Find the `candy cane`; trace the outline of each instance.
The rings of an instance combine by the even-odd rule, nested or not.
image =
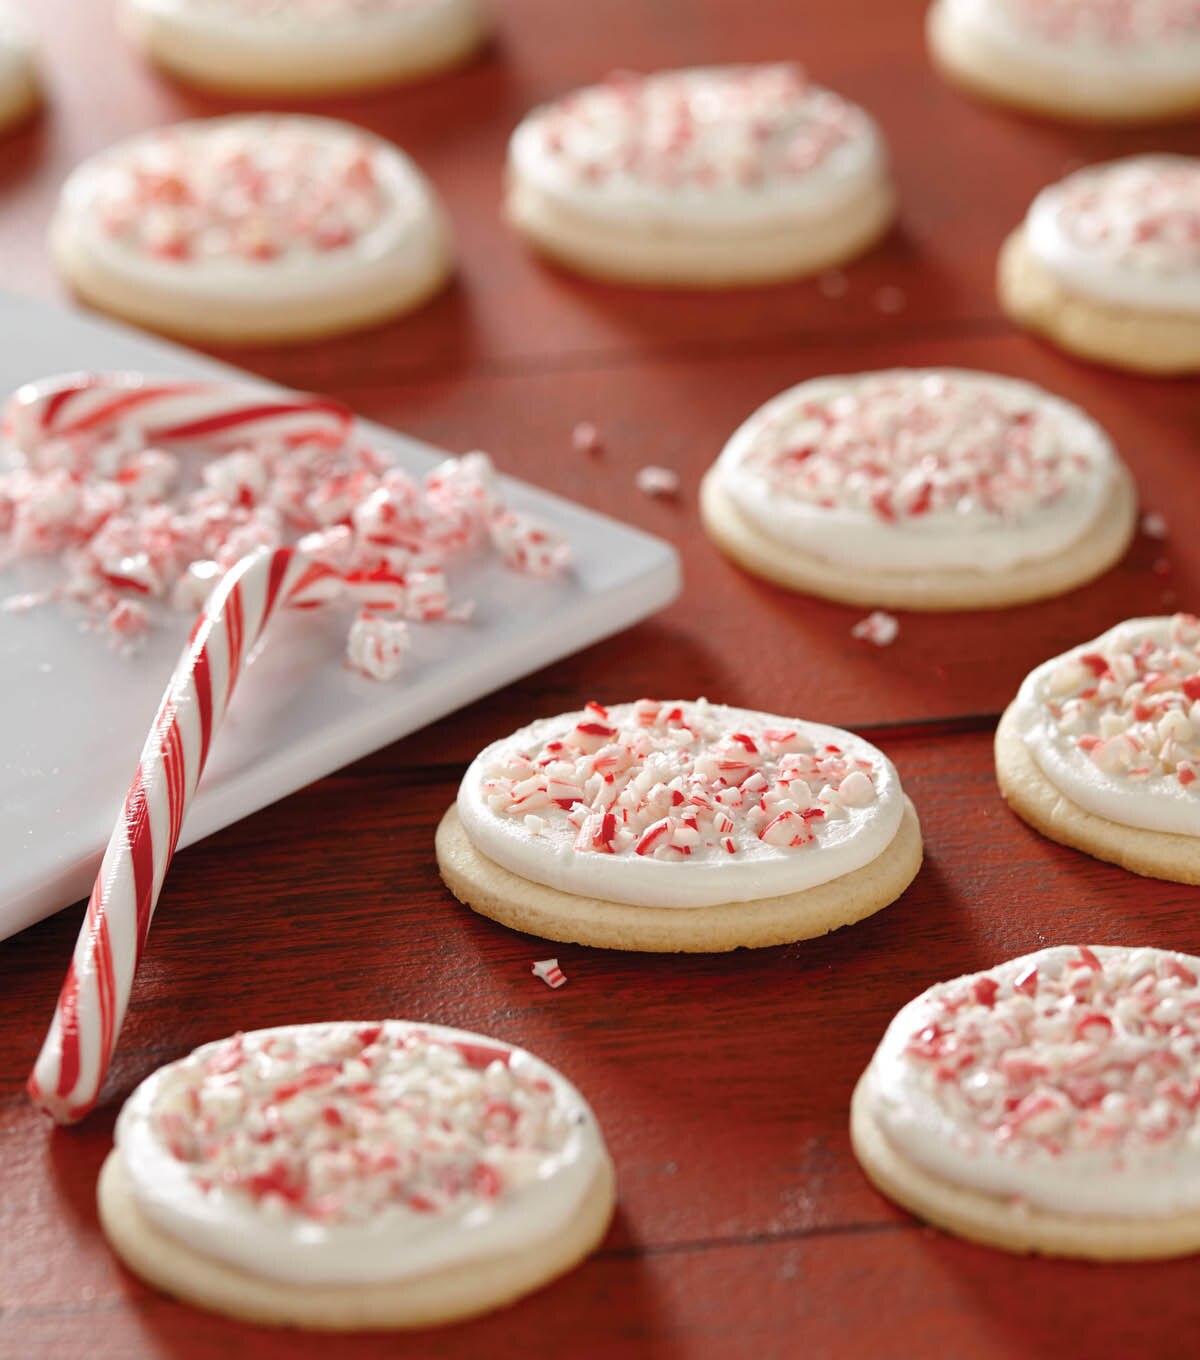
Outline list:
[[[291,392],[277,395],[244,385],[202,381],[154,381],[136,373],[66,375],[23,386],[10,398],[3,423],[17,449],[29,455],[50,440],[83,436],[106,437],[132,428],[146,444],[203,440],[207,448],[220,449],[267,433],[285,440],[294,438],[341,444],[354,424],[350,409],[330,398]]]
[[[285,605],[304,607],[319,604],[339,593],[343,585],[336,570],[294,549],[261,550],[242,559],[223,577],[200,615],[163,698],[120,815],[104,855],[52,1023],[28,1084],[31,1099],[61,1124],[80,1119],[96,1105],[128,1004],[134,973],[144,947],[155,906],[189,806],[202,773],[213,736],[227,708],[239,673],[274,614]]]

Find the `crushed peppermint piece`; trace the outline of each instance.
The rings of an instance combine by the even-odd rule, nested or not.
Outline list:
[[[404,658],[410,647],[409,628],[403,620],[382,617],[363,610],[353,623],[348,636],[347,657],[349,665],[374,680],[387,681],[396,677],[403,667]]]
[[[830,269],[823,272],[818,279],[818,286],[822,294],[829,299],[838,299],[844,297],[849,289],[849,282],[844,272],[836,269]]]
[[[567,982],[567,978],[560,967],[556,958],[538,961],[531,965],[531,972],[546,983],[552,989],[558,989]]]
[[[854,638],[868,642],[879,647],[889,646],[897,639],[900,627],[898,620],[893,615],[877,609],[851,627],[851,634]]]
[[[887,1067],[897,1063],[906,1105],[917,1100],[950,1125],[958,1151],[971,1159],[997,1159],[1018,1168],[1085,1160],[1100,1181],[1119,1181],[1151,1159],[1194,1154],[1200,1143],[1200,960],[1163,950],[1062,945],[933,987],[904,1010],[885,1043]],[[935,1127],[930,1116],[922,1116],[922,1128]]]
[[[1160,278],[1180,278],[1200,272],[1200,158],[1151,154],[1082,169],[1046,191],[1046,202],[1052,201],[1055,225],[1067,242],[1108,267]],[[1197,27],[1200,32],[1200,7],[1196,7]]]
[[[673,862],[691,858],[735,858],[768,846],[793,850],[818,844],[822,827],[842,822],[875,803],[883,758],[868,759],[828,740],[818,745],[797,723],[713,705],[644,700],[607,708],[593,701],[579,714],[566,715],[538,729],[547,734],[517,745],[502,742],[482,758],[482,797],[493,814],[521,822],[536,835],[550,822],[570,828],[575,851],[582,855],[642,857]],[[529,827],[531,813],[540,821]]]
[[[95,177],[95,193],[88,210],[112,247],[158,264],[182,267],[229,260],[257,266],[330,258],[357,246],[392,215],[421,211],[415,187],[409,190],[380,164],[386,149],[375,138],[329,120],[314,121],[284,115],[198,121],[160,129],[103,153],[103,173]]]
[[[1200,7],[1192,0],[991,0],[1020,27],[1043,41],[1062,47],[1076,46],[1086,49],[1135,49],[1200,41]]]
[[[1026,383],[963,370],[903,369],[810,380],[782,394],[758,410],[731,439],[721,459],[736,499],[751,493],[783,511],[867,514],[881,525],[923,529],[938,515],[954,527],[972,519],[998,531],[1062,507],[1068,512],[1106,478],[1115,456],[1102,431],[1079,410]],[[735,483],[751,484],[741,494]]]
[[[810,84],[800,67],[782,63],[665,72],[647,77],[619,71],[599,85],[574,92],[535,114],[540,149],[576,187],[621,189],[663,194],[715,195],[735,190],[758,190],[769,184],[794,184],[823,167],[851,142],[874,139],[873,127],[864,113],[832,92]]]
[[[1165,517],[1159,512],[1147,512],[1142,515],[1140,523],[1142,533],[1149,538],[1160,541],[1165,540],[1168,535],[1168,527]]]
[[[572,433],[572,447],[578,452],[594,456],[600,454],[604,447],[603,440],[597,427],[594,423],[587,421],[580,421],[574,427]]]
[[[351,414],[324,399],[290,394],[266,404],[258,389],[207,383],[149,383],[129,375],[75,378],[22,389],[6,408],[16,466],[0,473],[0,563],[38,557],[60,561],[64,579],[45,599],[83,606],[89,618],[126,643],[150,625],[145,605],[156,602],[194,613],[226,570],[250,551],[297,543],[307,554],[334,568],[345,597],[373,619],[358,625],[351,651],[364,647],[360,669],[397,671],[404,633],[378,617],[426,621],[469,618],[470,603],[452,604],[446,568],[452,561],[493,547],[508,567],[536,576],[552,576],[568,567],[570,547],[557,533],[500,502],[490,459],[479,451],[443,461],[420,479],[389,463],[355,435]]]
[[[566,1096],[545,1065],[502,1044],[465,1033],[390,1021],[302,1026],[243,1034],[205,1047],[157,1074],[149,1117],[156,1139],[201,1195],[228,1197],[273,1219],[331,1225],[457,1217],[499,1201],[552,1170],[585,1113]]]
[[[1112,779],[1140,785],[1150,792],[1163,783],[1200,795],[1200,619],[1186,613],[1169,618],[1132,621],[1057,659],[1035,673],[1044,677],[1037,689],[1039,709],[1092,765]]]
[[[639,469],[635,476],[635,484],[640,491],[649,496],[661,498],[670,498],[678,495],[680,484],[679,475],[671,469],[653,465],[649,465]]]

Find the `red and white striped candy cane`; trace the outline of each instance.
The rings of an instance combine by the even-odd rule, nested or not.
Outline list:
[[[342,444],[354,424],[351,411],[334,399],[302,393],[272,393],[236,383],[200,381],[159,381],[137,373],[80,374],[55,377],[21,387],[8,402],[3,423],[16,448],[30,454],[49,440],[82,436],[105,437],[133,429],[146,444],[203,441],[207,448],[218,449],[265,434],[285,440],[292,438]]]
[[[120,815],[104,855],[51,1026],[28,1083],[31,1098],[60,1124],[79,1120],[95,1106],[126,1011],[133,980],[164,878],[217,728],[227,708],[240,672],[274,614],[283,606],[312,606],[334,597],[343,587],[336,570],[292,548],[262,549],[240,560],[221,580],[200,615],[163,698]]]

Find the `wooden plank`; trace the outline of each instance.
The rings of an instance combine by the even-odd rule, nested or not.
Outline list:
[[[1049,844],[1011,816],[995,793],[988,734],[907,734],[885,742],[921,812],[927,843],[926,867],[905,899],[865,923],[820,941],[772,950],[706,958],[641,957],[546,944],[483,921],[455,904],[439,883],[430,852],[433,826],[454,789],[455,771],[438,769],[417,777],[379,756],[178,856],[139,978],[106,1109],[76,1130],[51,1132],[14,1091],[36,1050],[73,937],[78,912],[64,913],[0,947],[0,969],[11,982],[0,998],[0,1073],[10,1094],[0,1107],[0,1303],[33,1324],[44,1315],[67,1327],[84,1303],[108,1317],[120,1298],[132,1298],[143,1324],[167,1307],[115,1271],[97,1234],[92,1199],[95,1174],[108,1147],[115,1100],[158,1064],[234,1029],[300,1020],[392,1014],[462,1025],[526,1044],[575,1078],[597,1110],[619,1168],[622,1213],[607,1243],[609,1252],[641,1254],[880,1227],[904,1221],[862,1178],[850,1154],[846,1126],[849,1092],[893,1012],[929,982],[1047,944],[1083,940],[1193,947],[1190,889],[1144,880]],[[880,1262],[861,1271],[860,1290],[883,1292],[896,1272],[912,1272],[913,1236],[888,1237]],[[529,976],[530,961],[557,953],[570,981],[556,993]],[[927,1281],[926,1304],[941,1308],[946,1297]],[[1153,1295],[1169,1308],[1171,1272]],[[988,1252],[997,1279],[1012,1268]],[[770,1306],[772,1328],[790,1314]]]
[[[816,342],[827,335],[913,334],[997,318],[991,277],[995,250],[1037,189],[1075,163],[1142,149],[1197,150],[1196,129],[1117,132],[1056,128],[971,104],[932,76],[921,37],[925,0],[830,0],[685,3],[681,0],[607,0],[602,9],[565,8],[551,0],[507,0],[495,7],[500,36],[486,60],[452,77],[369,99],[323,102],[319,110],[354,120],[403,144],[428,171],[446,198],[460,238],[461,284],[427,311],[370,335],[289,351],[254,351],[237,357],[279,380],[322,385],[369,371],[462,373],[482,367],[673,349],[708,353]],[[813,283],[716,295],[670,295],[584,283],[533,261],[499,220],[498,203],[507,135],[531,105],[617,68],[785,58],[804,61],[815,77],[869,106],[888,133],[903,201],[900,226],[884,247],[849,270],[847,295],[830,299]],[[112,7],[73,0],[42,0],[30,14],[43,33],[52,87],[49,118],[1,145],[0,281],[23,292],[55,297],[59,292],[41,238],[62,179],[81,158],[147,126],[252,106],[175,87],[149,70],[114,32]],[[900,316],[881,313],[878,290],[899,288],[904,299]]]
[[[665,688],[683,681],[688,694],[856,726],[999,713],[1033,665],[1127,617],[1200,607],[1200,537],[1190,532],[1176,487],[1193,474],[1198,423],[1194,387],[1098,373],[1016,335],[947,340],[882,337],[870,342],[835,342],[790,354],[617,365],[610,368],[341,389],[360,412],[453,449],[488,447],[503,469],[672,540],[683,556],[685,591],[673,608],[613,641],[602,643],[439,725],[409,748],[417,759],[467,755],[485,714],[512,712],[519,721],[570,706],[576,696],[615,700],[647,693],[668,697]],[[1145,506],[1165,514],[1169,536],[1165,543],[1139,535],[1123,564],[1094,583],[1055,600],[1011,610],[937,615],[900,614],[901,636],[884,651],[850,637],[851,626],[867,612],[802,597],[760,582],[722,558],[702,532],[696,506],[699,482],[729,434],[760,403],[791,384],[820,374],[905,365],[963,365],[1028,378],[1086,407],[1109,431],[1137,477]],[[651,500],[632,485],[637,468],[654,462],[678,469],[683,482],[679,501]],[[596,422],[606,442],[602,456],[581,455],[571,448],[570,432],[578,419]]]

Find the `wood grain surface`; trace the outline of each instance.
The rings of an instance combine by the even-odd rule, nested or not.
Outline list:
[[[996,794],[989,750],[995,718],[1030,665],[1130,614],[1200,606],[1200,538],[1194,533],[1200,417],[1196,383],[1140,380],[1082,366],[1017,333],[998,315],[991,281],[995,250],[1038,187],[1078,163],[1154,147],[1200,152],[1196,127],[1124,133],[1059,128],[971,104],[936,81],[921,51],[921,0],[678,0],[495,0],[499,38],[471,69],[419,88],[319,106],[399,140],[431,174],[454,216],[463,260],[456,287],[422,314],[370,334],[313,347],[224,354],[277,380],[336,392],[364,414],[458,450],[483,445],[519,475],[674,540],[685,558],[686,594],[659,617],[517,684],[180,854],[168,879],[103,1109],[75,1130],[53,1131],[29,1108],[21,1088],[49,1017],[82,912],[78,906],[0,946],[0,1357],[477,1357],[481,1356],[856,1357],[1188,1356],[1194,1353],[1196,1262],[1105,1268],[1011,1258],[925,1230],[879,1197],[855,1168],[846,1131],[849,1092],[894,1010],[930,982],[1044,945],[1079,940],[1200,949],[1196,890],[1142,880],[1047,843],[1010,815]],[[157,1065],[240,1027],[385,1013],[466,1026],[529,1046],[565,1071],[592,1100],[618,1164],[621,1211],[600,1254],[568,1279],[511,1309],[471,1324],[414,1337],[312,1338],[231,1324],[154,1294],[117,1265],[98,1232],[93,1189],[121,1096]],[[924,820],[927,864],[902,901],[863,924],[807,945],[709,959],[626,956],[539,943],[472,916],[441,888],[432,857],[432,830],[478,746],[532,718],[588,699],[697,694],[862,727],[894,758]],[[819,373],[921,363],[972,366],[1031,378],[1087,406],[1111,431],[1170,533],[1165,543],[1140,536],[1125,563],[1099,583],[1054,602],[995,614],[902,618],[898,642],[879,651],[849,637],[858,612],[788,595],[746,577],[713,551],[698,529],[695,488],[729,431],[775,390]],[[710,296],[660,294],[581,283],[531,260],[499,223],[498,190],[506,135],[528,105],[612,69],[799,57],[817,77],[867,104],[887,129],[903,200],[900,225],[882,248],[845,271],[846,295],[832,299],[815,283]],[[125,49],[101,0],[23,0],[44,39],[50,89],[48,113],[0,146],[0,285],[40,297],[60,296],[41,243],[58,184],[80,157],[151,124],[242,107],[172,87]],[[653,461],[681,472],[680,498],[654,502],[633,490],[635,470]],[[530,961],[556,951],[570,982],[554,993],[528,974]],[[571,451],[570,430],[582,418],[598,424],[606,448],[592,459]]]

